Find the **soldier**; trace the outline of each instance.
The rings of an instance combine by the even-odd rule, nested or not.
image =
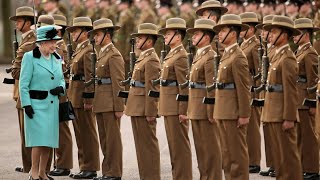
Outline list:
[[[248,61],[250,75],[251,77],[250,82],[252,87],[257,87],[257,83],[255,82],[254,77],[258,74],[259,68],[259,60],[258,49],[260,44],[258,39],[257,39],[255,34],[257,29],[255,27],[259,22],[257,14],[252,12],[246,12],[241,14],[240,15],[242,23],[247,25],[250,27],[245,31],[241,31],[240,35],[244,40],[240,47],[244,53]],[[253,106],[251,108],[251,114],[248,126],[247,127],[247,140],[249,159],[249,173],[260,173],[261,149],[260,125],[261,108]],[[250,96],[253,98],[257,98],[253,91]]]
[[[300,7],[302,4],[303,3],[299,0],[289,0],[284,4],[286,5],[285,12],[287,16],[294,20],[298,18],[299,18],[299,11]]]
[[[213,118],[217,120],[220,134],[223,163],[223,167],[226,180],[243,179],[241,180],[249,179],[249,161],[247,143],[246,138],[247,128],[249,121],[251,109],[250,104],[251,97],[250,92],[250,80],[248,62],[244,53],[238,45],[237,40],[241,31],[246,31],[249,27],[241,22],[240,16],[232,14],[222,16],[220,24],[213,28],[215,32],[219,33],[219,41],[225,45],[225,52],[220,61],[217,79],[215,107]]]
[[[276,1],[274,0],[264,0],[261,8],[261,13],[262,17],[266,17],[264,16],[275,14],[275,5]]]
[[[209,19],[213,20],[216,24],[219,22],[221,16],[227,12],[228,10],[227,8],[223,7],[219,1],[215,0],[210,0],[203,3],[202,3],[201,7],[197,9],[196,14],[201,18],[205,19]],[[224,46],[220,43],[218,43],[219,49],[220,54],[223,54],[224,50]],[[212,43],[212,44],[213,49],[216,53],[217,51],[216,43]],[[218,37],[217,35],[214,39],[214,41],[218,41]]]
[[[46,14],[51,15],[56,14],[65,15],[66,13],[66,8],[60,5],[59,4],[59,0],[42,0],[43,7],[45,15]],[[62,12],[63,11],[65,12]]]
[[[90,18],[90,19],[94,21],[95,20],[99,19],[100,18],[100,14],[99,14],[96,0],[83,0],[86,12],[86,16]]]
[[[239,14],[243,12],[244,11],[243,8],[243,4],[241,3],[244,3],[240,1],[242,0],[225,0],[223,6],[227,8],[228,10],[227,14]]]
[[[194,10],[193,9],[192,4],[192,0],[183,0],[180,2],[182,3],[178,5],[180,8],[180,17],[186,21],[186,26],[188,27],[192,27],[194,24],[195,18],[196,20],[196,15]]]
[[[69,21],[77,17],[85,16],[86,14],[85,9],[83,3],[79,0],[70,0],[70,4],[71,10],[70,8],[71,16],[68,20]]]
[[[263,125],[263,129],[265,146],[266,166],[270,168],[269,169],[265,171],[261,171],[260,170],[259,175],[264,176],[268,176],[275,177],[274,167],[272,157],[271,150],[272,152],[272,144],[270,132],[269,133],[268,128],[266,128],[264,122]],[[261,34],[264,48],[264,52],[267,48],[267,54],[268,56],[270,61],[272,61],[272,58],[275,52],[275,50],[274,46],[270,43],[269,38],[269,36],[270,32],[263,30],[263,26],[272,23],[272,18],[273,20],[274,15],[268,15],[263,18],[263,22],[262,23],[257,25],[256,28],[257,29],[261,30]],[[264,98],[264,93],[261,93],[259,97]]]
[[[160,28],[164,28],[166,24],[166,20],[170,18],[173,18],[173,15],[171,11],[172,5],[173,7],[171,0],[160,0],[158,5],[157,6],[157,13],[160,18],[159,17],[159,21],[158,25]]]
[[[71,132],[69,126],[69,121],[59,122],[59,148],[55,150],[56,159],[54,169],[50,171],[49,175],[54,176],[68,176],[70,173],[70,169],[74,168],[73,167],[73,160],[72,149],[73,151],[72,144],[73,146]],[[67,72],[66,71],[70,64],[66,44],[63,39],[58,41],[57,42],[57,50],[58,54],[62,57],[63,62],[62,64],[63,72]],[[54,24],[62,27],[62,29],[58,30],[58,36],[63,37],[65,33],[65,30],[67,26],[67,20],[65,16],[61,15],[54,14],[53,16],[54,20]],[[68,101],[67,96],[63,96],[59,97],[59,102],[62,103]],[[66,82],[67,85],[69,80],[68,78],[68,74],[64,73],[64,77]]]
[[[305,18],[301,18],[294,21],[295,25],[295,28],[303,32],[301,35],[294,37],[294,41],[299,47],[295,54],[297,59],[299,74],[297,82],[298,94],[298,110],[300,122],[298,126],[298,145],[300,152],[302,165],[302,169],[304,174],[304,179],[310,180],[313,179],[319,179],[319,156],[318,139],[316,131],[315,122],[315,108],[304,106],[303,105],[304,98],[315,99],[317,93],[308,93],[307,88],[310,88],[316,86],[317,75],[318,55],[310,42],[313,32],[320,30],[320,28],[314,28],[313,24],[311,19]]]
[[[137,21],[136,22],[136,26],[137,26],[143,23],[150,23],[157,24],[158,20],[158,18],[156,14],[153,10],[151,4],[150,6],[151,0],[139,0],[139,7],[138,7],[141,11],[140,16],[139,16]]]
[[[126,115],[131,116],[131,120],[134,138],[139,169],[140,179],[160,180],[160,155],[158,141],[156,134],[156,126],[157,122],[156,119],[158,111],[157,106],[157,98],[150,97],[147,95],[150,90],[154,91],[158,91],[159,88],[152,85],[151,80],[159,79],[160,65],[159,59],[153,47],[156,42],[158,36],[157,31],[157,26],[150,23],[144,23],[138,26],[138,32],[131,35],[136,38],[136,47],[142,51],[135,64],[130,87],[125,112]]]
[[[314,18],[314,14],[313,10],[314,12],[312,5],[311,0],[304,0],[303,3],[300,8],[299,13],[299,17],[302,18],[308,18],[312,19]]]
[[[101,148],[104,156],[102,164],[102,177],[93,178],[96,180],[121,180],[122,174],[122,145],[120,129],[120,121],[123,114],[124,107],[124,103],[123,99],[117,96],[118,92],[124,90],[124,88],[120,86],[120,82],[125,78],[124,73],[124,61],[119,51],[114,46],[112,42],[113,33],[121,28],[118,26],[114,26],[110,19],[103,18],[93,22],[93,29],[90,33],[94,36],[95,44],[101,46],[101,50],[98,54],[96,65],[95,84],[95,94],[93,102],[93,111],[95,114],[97,122]]]
[[[265,124],[265,126],[270,132],[272,144],[272,158],[276,173],[277,179],[287,179],[298,180],[302,179],[301,163],[297,145],[297,135],[296,124],[297,120],[298,96],[296,78],[298,75],[298,68],[297,61],[294,54],[290,49],[288,43],[289,39],[292,35],[296,36],[300,34],[300,31],[294,29],[294,22],[289,17],[283,16],[275,16],[271,24],[263,26],[264,30],[270,31],[270,41],[276,48],[274,56],[270,64],[267,81],[264,107],[262,111],[261,119]]]
[[[113,22],[117,21],[116,20],[117,12],[114,12],[114,8],[110,8],[112,7],[111,0],[101,0],[99,4],[100,17],[103,18],[105,18],[109,19]]]
[[[189,91],[188,110],[187,117],[182,116],[183,119],[190,119],[192,124],[192,129],[200,174],[200,179],[222,179],[222,173],[221,169],[222,163],[218,129],[217,124],[213,119],[213,113],[214,105],[210,104],[202,104],[203,97],[213,98],[214,96],[213,90],[210,93],[206,91],[206,86],[209,86],[213,84],[214,73],[213,64],[214,64],[213,60],[216,53],[212,49],[211,43],[215,35],[212,28],[216,25],[214,21],[207,19],[199,19],[195,21],[194,28],[190,28],[186,31],[190,34],[193,34],[192,39],[192,44],[198,48],[196,55],[193,60],[189,78]]]
[[[93,85],[86,87],[84,86],[84,82],[90,80],[92,71],[92,60],[89,54],[93,52],[92,45],[89,44],[88,31],[92,29],[92,23],[90,18],[86,17],[78,17],[73,20],[73,25],[65,29],[71,34],[73,40],[77,45],[76,49],[72,56],[70,71],[70,82],[68,90],[68,96],[73,106],[76,118],[73,123],[78,149],[78,156],[80,172],[76,174],[70,174],[71,177],[75,179],[92,178],[97,176],[96,170],[97,172],[99,169],[99,147],[96,129],[96,123],[93,116],[92,109],[93,105],[92,104],[93,96],[94,92]]]
[[[15,26],[16,30],[22,33],[22,38],[17,51],[17,55],[13,62],[12,70],[11,74],[15,81],[13,92],[13,98],[16,102],[16,107],[18,112],[19,124],[21,143],[22,167],[16,167],[14,171],[28,173],[31,168],[31,148],[25,147],[24,121],[24,112],[20,102],[19,93],[19,79],[21,68],[22,59],[24,54],[25,53],[32,50],[34,47],[34,42],[36,39],[36,35],[30,27],[34,24],[34,16],[33,9],[27,6],[23,6],[16,9],[16,15],[9,18],[10,20],[15,22]]]
[[[258,18],[258,20],[259,20],[263,19],[261,17],[260,4],[261,6],[261,0],[246,0],[243,5],[245,10],[245,12],[255,12],[257,14]]]
[[[130,46],[130,42],[131,36],[130,38],[130,33],[132,33],[135,26],[134,25],[134,20],[135,22],[134,15],[130,8],[132,5],[132,0],[121,0],[119,4],[118,5],[118,10],[120,13],[119,17],[118,26],[122,27],[117,33],[115,39],[115,44],[117,48],[118,48],[124,59],[125,63],[125,69],[126,75],[129,70],[129,58]]]
[[[163,66],[161,73],[160,82],[159,116],[160,115],[164,116],[165,127],[169,146],[172,168],[172,175],[174,180],[184,179],[185,180],[192,180],[192,159],[190,143],[188,135],[189,129],[189,123],[188,119],[183,119],[182,117],[186,116],[187,108],[187,102],[176,101],[176,94],[187,94],[188,89],[180,89],[177,85],[186,82],[186,77],[188,70],[187,53],[183,46],[182,42],[186,33],[186,22],[180,18],[171,18],[166,21],[166,27],[159,30],[160,33],[165,35],[165,42],[171,49],[165,58],[162,66]]]

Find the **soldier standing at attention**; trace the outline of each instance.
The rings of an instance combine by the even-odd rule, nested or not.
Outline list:
[[[73,123],[78,149],[78,155],[80,172],[76,174],[71,174],[70,177],[77,179],[92,178],[97,176],[96,170],[97,172],[99,169],[99,146],[96,128],[96,122],[93,116],[92,109],[92,103],[94,92],[93,85],[86,87],[84,86],[84,82],[90,80],[92,71],[92,60],[89,54],[93,52],[92,45],[89,44],[88,31],[92,29],[92,23],[90,18],[86,17],[78,17],[73,20],[73,26],[66,28],[67,31],[70,32],[73,40],[77,45],[72,57],[70,71],[70,83],[68,91],[68,96],[73,106],[76,118]]]
[[[303,102],[305,98],[312,99],[316,99],[316,93],[308,93],[307,88],[315,87],[318,76],[317,75],[318,55],[310,42],[313,32],[320,30],[319,28],[314,28],[313,24],[311,19],[305,18],[301,18],[294,21],[296,29],[300,30],[302,34],[294,37],[294,42],[299,46],[295,54],[297,59],[298,67],[299,70],[297,83],[298,93],[298,110],[300,122],[298,126],[298,147],[299,147],[303,171],[305,180],[319,179],[319,158],[318,137],[316,133],[315,120],[315,108],[303,106]]]
[[[214,59],[215,53],[212,48],[211,43],[215,35],[213,28],[215,25],[214,21],[207,19],[198,19],[195,22],[194,28],[187,29],[188,34],[193,34],[192,38],[192,42],[198,49],[192,63],[190,74],[189,83],[188,117],[182,117],[182,119],[190,119],[192,124],[192,129],[200,174],[200,179],[221,180],[222,178],[222,173],[221,169],[222,165],[219,135],[217,124],[213,119],[213,115],[214,105],[201,103],[204,97],[214,98],[214,91],[207,92],[206,87],[213,84],[214,72]]]
[[[70,169],[74,168],[73,167],[73,160],[72,149],[73,151],[72,144],[73,146],[71,132],[69,126],[69,121],[59,122],[59,146],[60,147],[55,150],[56,156],[55,169],[50,172],[49,175],[54,176],[68,176],[70,173]],[[69,66],[69,60],[66,43],[65,43],[63,39],[62,39],[58,41],[57,42],[57,50],[58,54],[62,57],[63,62],[62,63],[63,72],[67,71],[67,69]],[[67,22],[66,17],[62,15],[58,15],[54,14],[53,16],[54,20],[54,24],[62,27],[63,28],[58,30],[58,36],[63,37],[65,33],[65,30],[67,26]],[[67,101],[67,95],[63,96],[59,96],[59,102],[62,103]],[[64,77],[67,85],[68,81],[69,82],[68,76],[65,72]]]
[[[30,27],[34,24],[34,16],[33,9],[27,6],[23,6],[16,9],[16,15],[9,18],[10,20],[15,22],[15,26],[16,30],[22,33],[21,40],[18,49],[16,53],[17,55],[13,62],[12,70],[11,74],[15,81],[13,92],[13,98],[16,102],[16,106],[18,113],[21,142],[22,167],[16,167],[14,171],[28,173],[31,168],[31,148],[26,147],[25,144],[24,121],[24,113],[23,109],[21,105],[19,94],[19,82],[21,67],[22,60],[23,56],[26,52],[31,51],[34,47],[34,41],[36,40],[36,36],[34,32]]]
[[[200,8],[198,10],[197,8],[196,14],[201,18],[205,19],[209,19],[213,20],[217,25],[219,23],[220,17],[228,11],[228,9],[222,6],[220,2],[216,0],[209,0],[202,3]],[[216,36],[213,41],[212,46],[214,51],[217,52],[217,49],[215,41],[219,41],[218,40],[218,36]],[[224,50],[224,45],[219,42],[218,42],[219,50],[220,54],[223,54]]]
[[[188,94],[188,88],[183,89],[179,88],[178,84],[181,84],[187,81],[186,75],[188,74],[188,70],[187,53],[183,46],[182,42],[186,33],[186,22],[180,18],[171,18],[166,21],[166,27],[158,31],[160,33],[165,35],[165,42],[171,49],[165,58],[162,66],[160,85],[159,116],[160,115],[164,116],[164,118],[166,133],[169,146],[172,168],[172,175],[174,180],[184,179],[185,180],[192,180],[192,157],[189,138],[188,136],[189,128],[189,120],[185,118],[187,110],[187,102],[180,101],[176,101],[176,94]]]
[[[301,32],[294,28],[294,22],[289,17],[283,16],[274,16],[272,24],[263,26],[264,30],[270,31],[270,42],[276,47],[275,54],[269,68],[264,107],[262,111],[261,120],[270,131],[271,140],[273,144],[272,149],[273,162],[275,167],[276,177],[278,179],[301,180],[303,175],[302,173],[301,162],[297,145],[297,127],[296,127],[298,111],[298,91],[297,86],[298,68],[297,61],[293,52],[290,50],[288,42],[290,37],[299,35]]]
[[[249,122],[250,114],[251,110],[250,103],[251,98],[250,89],[251,84],[250,79],[248,61],[244,53],[238,45],[237,40],[241,31],[245,31],[249,28],[248,25],[242,24],[240,16],[232,14],[222,16],[220,24],[213,28],[215,32],[219,33],[219,41],[226,46],[225,51],[220,61],[215,94],[216,99],[215,102],[214,119],[218,121],[221,142],[223,162],[223,167],[226,180],[249,180],[249,161],[247,143],[246,137],[247,133],[247,126]]]
[[[253,77],[257,75],[259,70],[259,60],[258,49],[260,44],[258,39],[257,39],[255,34],[257,29],[255,27],[259,22],[257,14],[252,12],[247,12],[240,14],[241,20],[243,24],[247,24],[250,28],[240,33],[240,37],[244,39],[244,40],[240,47],[244,53],[248,61],[250,76],[251,76],[250,83],[251,87],[257,87],[257,84],[253,78]],[[251,115],[247,129],[247,139],[249,159],[249,173],[260,173],[261,149],[260,123],[261,108],[253,106],[251,108]],[[253,92],[251,94],[252,98],[258,98],[260,97]]]
[[[116,95],[125,89],[119,83],[125,78],[124,73],[124,61],[119,51],[114,46],[112,42],[113,33],[121,28],[118,26],[114,26],[112,21],[109,19],[103,18],[93,22],[93,29],[90,33],[94,36],[95,44],[101,47],[96,64],[95,96],[93,102],[93,111],[95,114],[97,122],[101,148],[104,158],[102,164],[102,177],[93,178],[96,180],[121,180],[122,174],[122,143],[120,129],[120,121],[123,114],[124,106],[124,100]]]
[[[157,98],[149,97],[148,93],[150,90],[158,92],[159,88],[152,85],[151,80],[159,79],[160,65],[159,59],[153,47],[156,42],[158,36],[157,27],[155,24],[149,23],[144,23],[138,26],[138,32],[131,35],[136,38],[136,47],[141,50],[141,53],[135,64],[127,101],[125,112],[126,115],[131,116],[131,120],[134,137],[139,170],[140,179],[153,180],[160,180],[160,155],[158,141],[156,134],[156,126],[157,122],[156,119],[158,111],[157,104],[158,106]]]

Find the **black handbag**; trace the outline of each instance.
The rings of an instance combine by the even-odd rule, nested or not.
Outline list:
[[[59,104],[59,122],[70,121],[68,120],[73,120],[75,119],[75,115],[74,110],[70,101],[68,99],[67,101]]]

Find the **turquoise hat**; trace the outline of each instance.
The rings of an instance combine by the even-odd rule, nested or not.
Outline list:
[[[61,40],[62,38],[57,35],[58,33],[58,32],[55,26],[51,25],[47,25],[49,26],[43,26],[38,28],[37,31],[37,38],[36,42],[46,41],[55,40]]]

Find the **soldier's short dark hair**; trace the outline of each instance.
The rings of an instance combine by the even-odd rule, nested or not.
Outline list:
[[[211,16],[216,16],[217,18],[217,22],[218,22],[221,16],[221,11],[219,10],[209,10],[208,10],[210,14],[211,12]]]
[[[35,24],[34,19],[33,17],[26,17],[24,18],[26,22],[29,21],[30,21],[31,25],[34,25]]]
[[[215,33],[210,31],[203,31],[204,35],[208,35],[209,36],[210,42],[212,42],[215,35]]]
[[[66,30],[66,26],[62,26],[61,25],[62,29],[60,29],[61,33],[61,36],[64,36]]]
[[[251,27],[251,25],[254,29],[254,31],[255,33],[257,29],[254,27],[259,23],[245,23]]]
[[[186,31],[182,30],[177,30],[177,34],[180,34],[181,36],[181,40],[183,40],[186,34]]]
[[[93,29],[90,27],[82,27],[82,30],[87,31],[87,32]]]
[[[293,33],[292,31],[287,29],[283,29],[283,33],[286,33],[287,34],[287,38],[288,40],[292,37]]]
[[[105,33],[109,34],[110,35],[110,39],[112,39],[114,34],[114,30],[112,29],[105,29]]]
[[[237,39],[238,39],[241,31],[241,27],[239,26],[231,26],[230,29],[231,31],[235,31],[236,33]]]
[[[152,40],[152,45],[154,46],[156,42],[158,37],[154,35],[150,35],[149,38],[150,39]]]

